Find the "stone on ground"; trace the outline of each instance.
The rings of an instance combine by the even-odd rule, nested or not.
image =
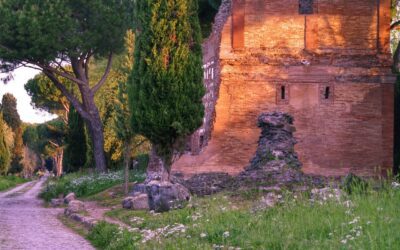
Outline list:
[[[85,206],[83,202],[78,200],[73,200],[71,201],[70,201],[67,208],[65,209],[64,214],[68,216],[70,216],[72,214],[83,212],[85,211]]]
[[[143,193],[135,193],[135,195],[134,196],[130,196],[125,198],[122,203],[123,208],[127,209],[138,210],[149,210],[149,206],[148,195]]]
[[[69,204],[71,201],[76,200],[76,196],[75,193],[69,193],[66,197],[65,195],[64,202],[65,204]]]
[[[180,209],[184,207],[190,199],[190,194],[188,189],[184,186],[182,184],[176,183],[157,181],[152,181],[147,184],[146,189],[148,195],[149,205],[150,210],[154,210],[156,212],[166,212],[175,209]]]

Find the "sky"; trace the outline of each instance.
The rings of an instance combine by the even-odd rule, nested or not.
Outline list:
[[[57,117],[46,112],[34,109],[30,103],[31,99],[27,93],[24,88],[24,84],[30,79],[40,72],[30,68],[19,68],[13,72],[13,79],[5,85],[0,79],[0,101],[5,93],[11,93],[16,97],[17,101],[17,106],[18,112],[23,122],[32,123],[42,123]]]

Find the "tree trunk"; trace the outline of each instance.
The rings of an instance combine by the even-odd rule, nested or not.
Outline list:
[[[59,177],[62,175],[63,169],[63,157],[64,151],[61,147],[61,149],[57,149],[57,151],[54,157],[53,158],[54,163],[56,168],[56,176]]]
[[[104,140],[103,127],[99,111],[95,103],[94,98],[94,94],[88,86],[90,84],[83,86],[79,86],[80,91],[83,104],[84,108],[86,112],[87,116],[85,116],[76,109],[78,112],[87,123],[88,125],[89,132],[91,136],[93,148],[93,155],[97,172],[103,173],[107,171],[104,149]]]
[[[170,174],[168,170],[169,169],[164,160],[157,153],[156,147],[153,145],[150,156],[149,163],[147,168],[146,179],[145,183],[148,183],[154,180],[165,182],[169,182],[170,180]]]
[[[129,142],[124,142],[124,191],[125,195],[128,195],[129,191],[129,167],[130,159],[131,147],[131,143]]]
[[[107,168],[106,167],[106,161],[104,151],[104,138],[102,124],[100,117],[99,115],[98,118],[95,118],[88,121],[88,124],[89,132],[91,136],[93,148],[93,155],[95,163],[96,169],[96,171],[101,173],[106,172]]]

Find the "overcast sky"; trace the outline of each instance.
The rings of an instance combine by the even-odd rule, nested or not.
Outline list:
[[[48,113],[33,109],[34,108],[30,105],[31,100],[24,88],[24,84],[30,79],[34,77],[39,72],[35,70],[28,68],[20,68],[13,72],[13,80],[5,84],[0,80],[0,102],[2,97],[6,93],[10,93],[14,95],[17,100],[17,104],[18,112],[20,116],[22,121],[30,123],[41,123],[55,118],[56,117]]]

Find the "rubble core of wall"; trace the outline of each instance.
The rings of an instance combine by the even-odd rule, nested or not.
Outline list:
[[[258,121],[258,127],[261,128],[261,135],[258,142],[258,145],[255,157],[252,159],[250,164],[245,170],[256,169],[260,169],[265,165],[272,161],[283,161],[288,166],[295,169],[300,169],[301,164],[296,153],[295,154],[294,146],[297,142],[293,136],[293,132],[296,130],[293,124],[293,117],[287,114],[280,112],[274,112],[270,113],[264,113],[259,116]]]
[[[296,130],[293,124],[293,117],[283,112],[272,112],[270,113],[264,113],[259,116],[258,125],[261,129],[261,135],[259,139],[256,153],[249,166],[236,178],[239,183],[251,183],[262,184],[269,186],[275,186],[277,187],[301,183],[305,178],[300,170],[301,164],[295,151],[294,147],[297,142],[293,136],[293,132]]]

